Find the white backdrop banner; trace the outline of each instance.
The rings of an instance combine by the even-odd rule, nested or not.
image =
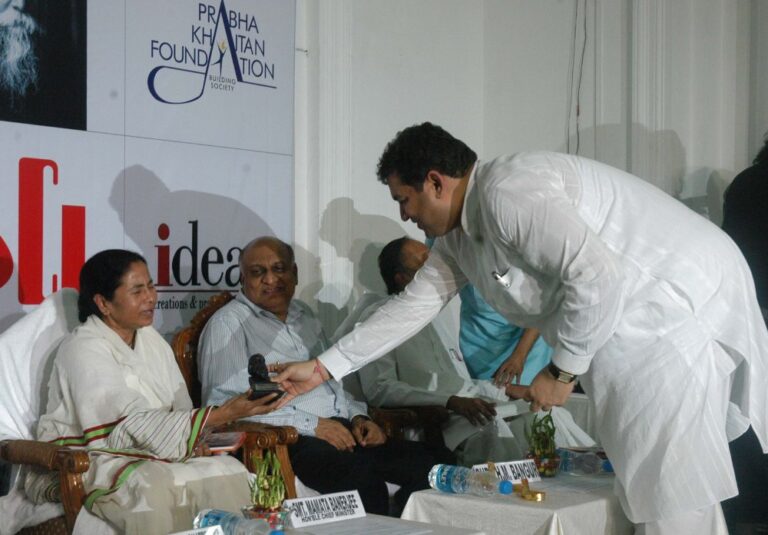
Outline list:
[[[293,126],[295,1],[288,0],[97,0],[26,1],[20,10],[9,7],[0,12],[0,179],[0,332],[58,288],[76,287],[80,267],[86,258],[105,248],[129,248],[144,254],[159,292],[156,327],[168,336],[195,314],[213,293],[238,287],[240,247],[254,237],[270,233],[290,242],[293,234]]]

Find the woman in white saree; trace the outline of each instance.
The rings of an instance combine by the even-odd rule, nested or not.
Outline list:
[[[91,465],[83,480],[87,494],[85,507],[123,533],[167,533],[191,528],[194,515],[202,508],[220,508],[234,511],[249,501],[247,477],[245,467],[231,456],[210,457],[201,438],[205,429],[248,416],[267,413],[275,408],[274,395],[251,401],[246,393],[232,398],[220,407],[194,408],[169,345],[152,326],[157,294],[144,259],[138,254],[123,250],[107,250],[96,254],[85,263],[80,273],[79,318],[83,323],[63,342],[57,354],[49,386],[48,406],[38,425],[38,439],[64,445],[88,448]],[[36,502],[58,499],[58,478],[49,473],[29,473],[25,485],[28,496]]]

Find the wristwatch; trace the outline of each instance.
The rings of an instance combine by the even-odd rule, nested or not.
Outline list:
[[[568,384],[574,382],[578,376],[569,372],[564,371],[555,365],[551,361],[548,367],[548,371],[557,381]]]

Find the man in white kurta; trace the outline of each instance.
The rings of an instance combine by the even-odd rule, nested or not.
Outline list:
[[[289,390],[308,388],[329,373],[337,379],[379,356],[422,328],[467,281],[475,285],[486,300],[512,323],[537,328],[553,349],[553,369],[541,370],[528,393],[534,408],[563,403],[572,387],[568,376],[579,375],[596,411],[599,435],[617,473],[617,493],[628,517],[648,533],[700,528],[704,534],[723,528],[718,502],[737,493],[727,442],[752,425],[764,450],[768,450],[766,378],[768,371],[768,336],[757,304],[751,275],[737,247],[717,227],[654,187],[617,169],[584,158],[548,152],[525,153],[485,162],[477,161],[471,149],[437,126],[427,123],[404,130],[389,144],[379,164],[379,178],[388,185],[404,220],[411,219],[429,234],[439,237],[429,259],[406,290],[318,359],[325,366],[315,373],[308,367],[286,371],[278,377]],[[469,150],[468,165],[450,165],[454,151]]]

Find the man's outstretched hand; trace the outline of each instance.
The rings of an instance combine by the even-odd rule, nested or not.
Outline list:
[[[535,412],[541,410],[548,411],[554,406],[561,406],[565,404],[569,397],[575,386],[575,382],[565,383],[556,380],[545,367],[537,375],[529,388],[528,395],[525,399],[531,402],[530,411]]]
[[[329,373],[318,359],[312,359],[305,362],[292,363],[281,365],[270,370],[279,373],[270,380],[279,384],[281,388],[288,393],[280,401],[279,406],[283,406],[288,401],[297,396],[313,389],[331,377]]]

